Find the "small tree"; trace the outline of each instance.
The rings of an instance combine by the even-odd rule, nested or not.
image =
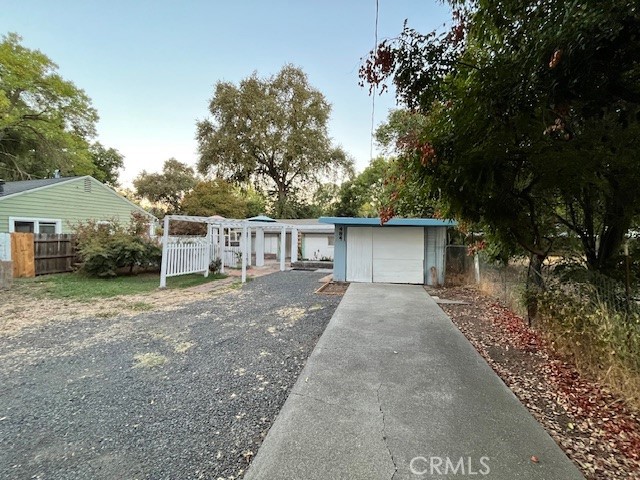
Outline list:
[[[182,200],[185,194],[191,190],[197,183],[197,178],[193,169],[187,165],[178,161],[174,157],[164,162],[162,173],[150,173],[143,171],[134,179],[133,184],[136,190],[137,195],[148,200],[153,203],[160,204],[166,209],[167,213],[173,213],[178,211]]]
[[[247,206],[248,202],[240,196],[232,185],[225,181],[220,179],[199,182],[191,191],[186,194],[181,203],[180,208],[181,213],[188,215],[201,216],[209,216],[218,215],[229,218],[245,218],[247,211]]]

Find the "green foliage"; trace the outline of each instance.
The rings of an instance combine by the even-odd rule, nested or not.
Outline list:
[[[229,183],[221,179],[216,179],[197,183],[193,189],[185,195],[180,205],[180,211],[186,215],[203,216],[208,216],[219,215],[228,218],[245,218],[247,213],[247,201],[239,195],[235,188]]]
[[[136,267],[146,270],[158,268],[160,263],[162,252],[158,244],[144,236],[143,232],[147,231],[146,219],[141,216],[133,215],[129,225],[122,225],[115,221],[101,223],[91,220],[74,225],[78,252],[82,262],[82,271],[91,276],[104,277],[117,277],[119,270],[127,268],[131,274]]]
[[[384,183],[389,167],[388,161],[382,157],[378,157],[371,161],[370,165],[354,178],[343,183],[340,188],[339,194],[339,199],[336,206],[336,216],[348,216],[377,217],[379,210],[383,204]]]
[[[107,148],[98,142],[95,142],[90,148],[91,159],[94,166],[93,176],[98,180],[112,187],[118,187],[118,182],[119,170],[124,167],[124,157],[116,150],[112,148]]]
[[[322,94],[311,86],[305,73],[295,66],[287,65],[276,75],[266,79],[259,78],[255,73],[237,85],[227,82],[218,82],[209,105],[211,118],[198,122],[197,129],[200,157],[198,168],[202,174],[211,173],[238,184],[253,183],[273,197],[276,216],[284,217],[290,212],[294,194],[300,189],[308,190],[309,186],[329,176],[352,170],[352,162],[342,150],[331,145],[327,125],[331,108]]]
[[[57,72],[57,65],[43,53],[23,47],[19,35],[11,33],[3,37],[0,43],[0,177],[10,181],[34,177],[43,178],[50,176],[57,169],[64,175],[93,175],[95,170],[89,149],[89,139],[95,135],[95,126],[98,116],[86,94],[72,83],[63,79]]]
[[[559,233],[571,232],[580,239],[582,252],[590,268],[608,271],[633,218],[640,213],[640,165],[637,161],[640,139],[640,12],[629,0],[575,2],[502,0],[494,2],[480,1],[450,1],[455,10],[451,32],[421,34],[407,27],[397,40],[384,41],[360,70],[363,80],[376,85],[391,77],[406,111],[392,115],[388,125],[379,131],[379,138],[398,151],[407,179],[443,207],[443,215],[486,225],[495,239],[509,251],[516,246],[540,260],[549,254]]]
[[[181,202],[185,194],[195,187],[197,183],[197,179],[193,168],[172,158],[164,162],[162,173],[149,173],[143,170],[134,180],[133,184],[136,191],[137,195],[159,205],[169,213],[175,213],[179,211]]]
[[[222,262],[221,258],[217,258],[209,264],[209,272],[215,275],[219,274],[221,271],[222,266]]]

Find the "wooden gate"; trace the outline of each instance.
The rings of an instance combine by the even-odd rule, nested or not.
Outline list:
[[[28,277],[35,277],[34,242],[34,234],[30,233],[11,233],[11,257],[13,264],[13,278]]]
[[[34,243],[33,248],[35,255],[35,275],[39,275],[68,272],[72,272],[76,256],[74,235],[68,234],[38,234],[34,236]]]

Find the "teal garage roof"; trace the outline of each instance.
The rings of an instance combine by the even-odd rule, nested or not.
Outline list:
[[[379,226],[407,226],[428,227],[445,227],[456,226],[457,222],[453,220],[447,220],[431,218],[393,218],[383,225],[380,218],[346,217],[320,217],[318,222],[327,224],[342,225]]]

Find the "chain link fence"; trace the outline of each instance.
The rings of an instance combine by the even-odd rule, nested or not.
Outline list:
[[[525,315],[527,298],[536,288],[534,283],[543,285],[543,290],[555,293],[560,293],[576,302],[589,302],[595,305],[604,306],[610,311],[626,315],[635,315],[640,317],[640,288],[636,285],[589,270],[580,265],[563,263],[560,259],[548,259],[543,266],[539,282],[532,281],[537,274],[529,269],[529,259],[524,257],[513,259],[506,265],[490,261],[482,252],[474,256],[469,255],[467,247],[462,245],[448,245],[446,252],[446,282],[448,286],[476,284],[482,292],[495,298],[518,313]]]

